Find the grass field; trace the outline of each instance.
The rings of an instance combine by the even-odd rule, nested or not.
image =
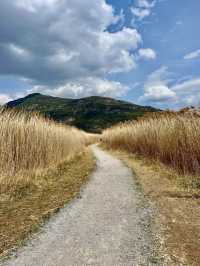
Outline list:
[[[103,141],[109,148],[125,150],[132,153],[144,156],[151,159],[158,160],[165,164],[170,166],[182,174],[190,174],[200,176],[200,116],[192,114],[181,114],[173,112],[175,113],[167,113],[155,114],[139,120],[139,121],[128,122],[114,127],[105,131],[103,135]]]
[[[71,156],[74,153],[82,150],[85,143],[86,134],[74,128],[64,126],[42,118],[40,116],[22,113],[12,112],[0,112],[0,152],[1,156],[0,169],[0,175],[15,175],[24,171],[33,171],[37,169],[42,169],[54,165],[67,157]]]

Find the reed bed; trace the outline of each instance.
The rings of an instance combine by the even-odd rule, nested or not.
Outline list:
[[[105,131],[103,135],[103,141],[108,148],[125,150],[129,152],[148,157],[152,159],[159,160],[163,163],[171,166],[181,173],[188,174],[200,175],[200,116],[194,114],[182,113],[184,114],[173,112],[175,113],[167,113],[155,114],[139,120],[140,121],[134,121],[121,124]]]
[[[91,172],[94,168],[95,162],[89,149],[85,148],[95,136],[91,136],[75,128],[58,124],[40,117],[39,115],[27,113],[17,113],[13,111],[2,110],[0,113],[0,212],[0,257],[6,256],[15,247],[20,246],[29,235],[37,231],[44,221],[56,212],[72,199],[78,195],[82,185],[88,181]]]
[[[13,177],[17,175],[21,175],[25,172],[33,172],[54,166],[78,152],[82,151],[87,141],[87,134],[72,127],[65,126],[43,118],[36,114],[17,113],[17,112],[1,110],[0,115],[0,177],[9,176]]]

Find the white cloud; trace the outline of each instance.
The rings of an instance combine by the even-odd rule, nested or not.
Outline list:
[[[139,7],[142,8],[151,8],[155,6],[156,2],[155,0],[154,1],[148,0],[137,0],[138,4]]]
[[[139,99],[140,102],[151,103],[149,104],[155,103],[159,105],[163,105],[163,102],[170,107],[174,108],[175,107],[179,108],[184,107],[189,105],[200,106],[200,77],[196,78],[186,77],[179,80],[175,82],[171,77],[171,73],[169,72],[167,67],[163,66],[149,75],[144,85],[144,94]],[[174,83],[173,86],[169,84]]]
[[[174,100],[176,97],[176,93],[170,89],[166,86],[162,85],[156,85],[158,86],[151,87],[147,87],[145,90],[145,92],[141,99],[141,100],[155,102],[163,102],[170,100]]]
[[[15,4],[19,7],[22,8],[23,8],[31,12],[37,12],[38,9],[43,8],[50,8],[54,7],[54,5],[59,1],[57,0],[16,0]]]
[[[148,9],[133,8],[131,10],[133,14],[134,15],[140,20],[142,20],[146,17],[150,15],[151,11]]]
[[[164,66],[161,67],[155,71],[153,72],[149,75],[145,84],[146,87],[150,86],[161,85],[167,85],[169,81],[170,72],[169,74],[168,69],[168,67]]]
[[[12,101],[12,99],[9,95],[5,94],[0,94],[0,105],[2,105],[10,101]]]
[[[27,60],[31,58],[31,55],[29,51],[23,48],[12,43],[11,42],[8,46],[9,49],[11,54],[14,56],[15,56],[20,60]]]
[[[188,94],[189,91],[191,93],[200,92],[200,78],[195,78],[197,79],[193,79],[187,80],[181,83],[174,86],[173,85],[173,90],[184,94],[184,93]]]
[[[200,78],[194,78],[192,79],[186,80],[180,83],[173,86],[172,88],[176,93],[179,97],[180,104],[183,106],[186,106],[191,105],[200,107]]]
[[[144,85],[144,95],[139,98],[139,101],[144,102],[156,102],[160,103],[169,101],[174,101],[178,98],[177,97],[176,93],[168,86],[169,80],[170,82],[168,69],[166,66],[162,66],[162,67],[150,74],[145,84]]]
[[[106,62],[105,66],[103,70],[105,72],[113,73],[120,72],[125,72],[129,71],[135,67],[135,63],[134,58],[128,51],[137,49],[138,46],[141,41],[141,37],[137,30],[128,28],[124,28],[121,31],[114,33],[103,32],[100,37],[100,45],[102,50],[101,57],[102,55],[101,61],[102,59],[104,63]]]
[[[156,0],[155,1],[147,0],[136,0],[134,5],[131,7],[131,11],[133,15],[133,17],[132,24],[134,25],[135,18],[140,21],[141,21],[146,17],[147,17],[151,14],[152,10],[152,9],[155,5],[156,4]]]
[[[30,91],[29,89],[28,93],[39,92],[49,95],[60,97],[75,98],[79,98],[86,97],[92,95],[101,96],[114,97],[118,97],[124,95],[129,89],[127,86],[115,81],[110,81],[106,79],[95,78],[93,77],[87,77],[89,78],[85,78],[74,81],[61,86],[58,86],[54,88],[50,88],[47,86],[34,86]]]
[[[156,59],[156,55],[157,56],[155,51],[149,48],[145,49],[140,49],[139,52],[139,56],[140,58],[149,59]]]
[[[200,57],[200,49],[197,50],[192,52],[184,56],[184,59],[187,60],[194,59]]]
[[[60,66],[69,62],[73,60],[78,57],[79,57],[79,53],[73,52],[69,52],[69,54],[66,53],[64,49],[61,49],[57,51],[54,55],[50,56],[49,57],[48,59],[50,64],[54,64],[55,67]]]
[[[0,7],[0,15],[1,19],[0,28],[1,35],[0,46],[0,55],[1,59],[0,70],[0,75],[12,75],[21,78],[34,85],[38,85],[42,88],[60,88],[68,84],[73,84],[77,85],[77,79],[79,82],[78,91],[85,89],[87,95],[89,90],[84,82],[91,77],[95,80],[103,80],[108,73],[127,72],[136,67],[135,55],[142,40],[141,36],[136,29],[123,27],[118,31],[114,33],[108,32],[107,29],[110,25],[119,23],[125,18],[122,10],[120,14],[115,15],[115,11],[111,5],[107,4],[105,0],[61,0],[21,0],[13,1],[1,0]],[[109,92],[119,90],[120,86],[111,81],[103,83]],[[98,93],[102,93],[102,87],[95,85],[98,89]],[[8,18],[12,16],[12,20],[8,23]],[[67,86],[70,92],[72,86]],[[75,91],[74,86],[73,87],[71,94]]]

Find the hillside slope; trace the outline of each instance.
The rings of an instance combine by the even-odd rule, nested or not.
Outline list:
[[[7,103],[5,107],[12,108],[23,109],[29,111],[35,111],[40,113],[48,117],[57,121],[72,125],[89,132],[100,132],[104,129],[113,125],[117,123],[137,118],[143,115],[148,112],[158,111],[154,108],[141,106],[126,102],[117,100],[110,98],[95,96],[79,99],[67,99],[43,95],[38,93],[34,93],[20,99]]]

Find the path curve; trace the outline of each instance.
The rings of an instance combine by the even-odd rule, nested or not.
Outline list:
[[[131,170],[120,161],[94,145],[92,148],[94,154],[97,159],[97,169],[93,174],[90,181],[81,192],[81,196],[63,209],[48,222],[44,227],[41,233],[36,236],[27,246],[18,251],[16,256],[7,261],[2,265],[9,266],[68,266],[91,265],[112,266],[151,265],[151,236],[149,224],[150,209],[146,207],[139,191],[134,181]]]

